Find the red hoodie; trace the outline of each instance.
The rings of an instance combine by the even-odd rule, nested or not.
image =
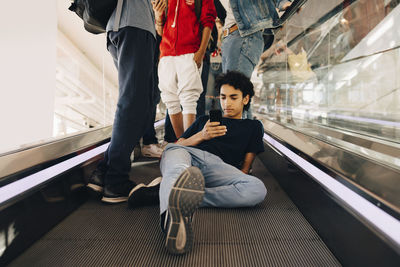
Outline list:
[[[162,40],[160,44],[160,58],[164,56],[177,56],[190,53],[194,53],[199,49],[201,41],[202,35],[201,29],[208,27],[212,29],[214,25],[216,17],[216,12],[213,0],[168,0],[168,10],[167,19],[163,29],[163,33]],[[200,20],[197,17],[195,11],[195,5],[194,1],[202,1]]]

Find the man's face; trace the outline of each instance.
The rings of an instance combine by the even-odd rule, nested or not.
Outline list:
[[[220,102],[224,113],[224,117],[228,118],[237,119],[241,119],[244,105],[246,105],[249,101],[249,95],[247,95],[244,99],[243,96],[242,91],[239,90],[234,88],[234,87],[227,84],[223,84],[220,90]]]

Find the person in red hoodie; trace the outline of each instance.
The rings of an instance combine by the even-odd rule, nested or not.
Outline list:
[[[211,33],[216,17],[216,12],[213,0],[155,0],[153,6],[157,33],[163,37],[160,46],[160,59],[158,67],[159,83],[162,101],[166,104],[175,135],[179,138],[183,133],[195,120],[197,101],[203,90],[201,79],[201,67],[203,59],[210,37]],[[195,1],[201,1],[201,10],[200,14],[196,14],[196,5]]]

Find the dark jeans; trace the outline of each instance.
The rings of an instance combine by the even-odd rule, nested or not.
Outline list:
[[[106,170],[105,184],[114,184],[123,182],[129,179],[129,174],[131,167],[130,156],[135,145],[143,135],[150,122],[153,104],[153,66],[155,42],[154,36],[150,32],[134,27],[125,27],[116,32],[109,32],[107,38],[107,47],[113,58],[115,64],[118,70],[119,90],[119,96],[114,121],[110,145],[105,153],[105,158],[98,168]]]
[[[210,53],[207,51],[204,58],[203,63],[203,67],[201,75],[203,90],[197,102],[196,113],[196,118],[201,117],[199,116],[205,115],[205,110],[206,102],[205,97],[207,92],[207,88],[208,78],[210,66]],[[164,141],[170,142],[174,142],[178,139],[177,138],[174,131],[167,110],[166,115],[164,127],[165,132],[164,133]]]
[[[154,74],[153,94],[154,104],[152,111],[151,120],[151,122],[144,135],[143,136],[143,145],[158,144],[158,140],[156,136],[156,132],[154,126],[154,124],[156,116],[156,112],[157,106],[160,100],[160,91],[158,87],[158,64],[160,52],[159,47],[161,40],[161,36],[157,35],[156,42],[154,58],[154,66],[153,70]]]
[[[155,89],[154,87],[154,103],[153,107],[151,111],[151,116],[150,120],[151,122],[143,136],[143,145],[158,144],[158,140],[156,136],[156,132],[154,126],[154,121],[155,123],[157,104],[159,103],[160,99],[160,93],[158,87],[158,85]]]

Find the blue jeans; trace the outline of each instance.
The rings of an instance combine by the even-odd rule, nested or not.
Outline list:
[[[174,144],[169,144],[164,151],[162,157],[160,165],[161,172],[163,177],[161,182],[159,196],[160,194],[160,212],[161,214],[167,210],[168,206],[168,199],[172,187],[181,173],[187,168],[194,165],[200,169],[205,179],[205,194],[201,207],[218,207],[229,208],[254,206],[264,200],[267,191],[263,182],[257,178],[253,176],[245,174],[238,169],[224,162],[217,156],[205,151],[196,148],[183,146]]]
[[[218,75],[222,73],[222,64],[217,62],[215,62],[210,64],[209,77],[208,76],[207,91],[207,96],[209,97],[206,101],[206,110],[207,114],[211,109],[220,109],[220,103],[218,98],[216,97],[220,95],[219,94],[215,88],[215,80]]]
[[[222,46],[222,69],[225,74],[229,70],[237,71],[241,72],[245,75],[250,78],[253,71],[258,62],[263,51],[264,44],[263,35],[261,31],[255,33],[245,37],[241,37],[238,30],[235,31],[223,39]]]
[[[260,31],[245,37],[241,37],[238,30],[224,38],[222,44],[222,69],[225,74],[229,70],[238,71],[250,78],[254,69],[258,62],[263,51],[264,45],[263,33]],[[249,110],[244,113],[244,116],[252,120],[252,113],[250,107]]]
[[[139,141],[144,134],[147,128],[151,123],[152,108],[154,107],[153,80],[153,67],[155,44],[155,38],[150,32],[134,27],[125,27],[116,32],[109,32],[107,38],[107,47],[111,55],[118,70],[119,92],[119,96],[114,121],[110,145],[105,153],[105,158],[100,164],[99,169],[106,171],[105,184],[115,184],[122,183],[128,180],[131,167],[130,155],[134,147]]]

